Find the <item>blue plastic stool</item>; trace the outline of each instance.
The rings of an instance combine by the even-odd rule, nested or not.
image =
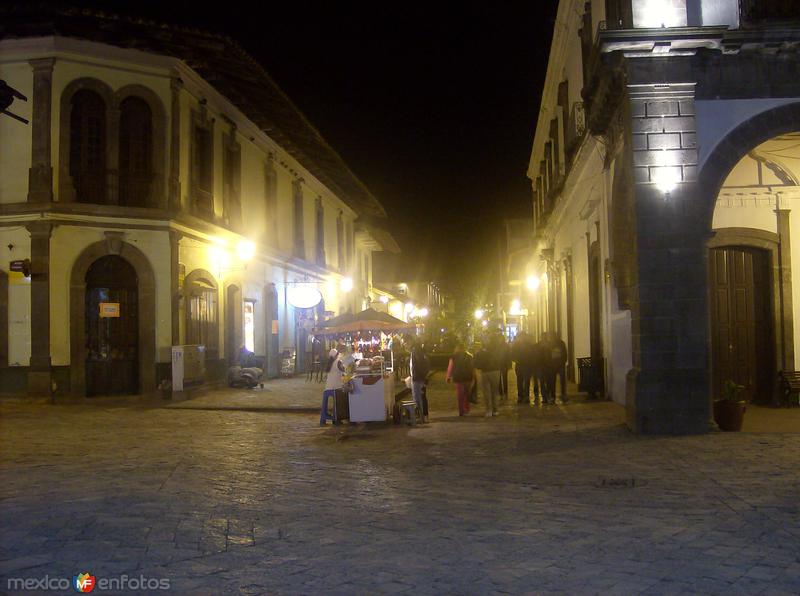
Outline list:
[[[339,425],[337,415],[335,390],[325,390],[323,393],[321,406],[320,419],[320,426],[325,426],[327,420],[331,420],[334,425]],[[333,401],[332,414],[328,414],[328,403],[331,397]]]

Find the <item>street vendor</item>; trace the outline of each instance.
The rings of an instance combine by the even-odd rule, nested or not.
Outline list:
[[[334,348],[330,350],[328,360],[326,364],[325,372],[327,373],[326,382],[324,393],[326,394],[335,392],[335,390],[343,388],[343,376],[345,369],[340,352]]]

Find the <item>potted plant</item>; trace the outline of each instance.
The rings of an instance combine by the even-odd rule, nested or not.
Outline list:
[[[744,386],[738,384],[734,381],[729,379],[725,383],[723,389],[723,398],[719,399],[714,402],[714,420],[722,431],[740,431],[742,426],[744,414],[746,410],[746,401],[740,398],[740,394],[744,390]]]

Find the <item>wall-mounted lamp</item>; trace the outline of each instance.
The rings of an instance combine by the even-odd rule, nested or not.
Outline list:
[[[240,259],[244,262],[248,262],[254,257],[256,252],[256,248],[255,244],[251,241],[247,240],[243,240],[238,243],[237,248],[237,253]]]

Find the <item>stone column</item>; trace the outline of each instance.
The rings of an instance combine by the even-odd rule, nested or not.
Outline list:
[[[179,211],[181,206],[180,193],[180,129],[181,121],[180,98],[180,93],[183,87],[181,79],[177,77],[173,77],[170,84],[171,92],[170,141],[170,167],[168,189],[168,208],[171,212],[175,212]]]
[[[628,425],[638,433],[685,434],[707,432],[709,417],[709,391],[707,263],[705,202],[698,197],[694,101],[693,84],[633,84],[628,87],[631,121],[632,164],[635,183],[636,268],[638,280],[631,306],[632,356],[633,367],[627,376],[626,402]]]
[[[45,222],[35,222],[27,226],[31,239],[31,354],[28,378],[28,395],[51,395],[50,319],[50,282],[49,277],[50,241],[53,225]]]
[[[33,92],[32,105],[33,111],[31,127],[32,142],[31,165],[29,172],[29,181],[28,202],[53,202],[53,174],[51,158],[52,80],[55,58],[46,58],[29,61],[33,69]]]
[[[182,236],[178,231],[170,230],[169,234],[170,246],[170,285],[171,307],[171,341],[173,346],[180,345],[180,316],[179,311],[180,307],[179,252],[179,244]]]

